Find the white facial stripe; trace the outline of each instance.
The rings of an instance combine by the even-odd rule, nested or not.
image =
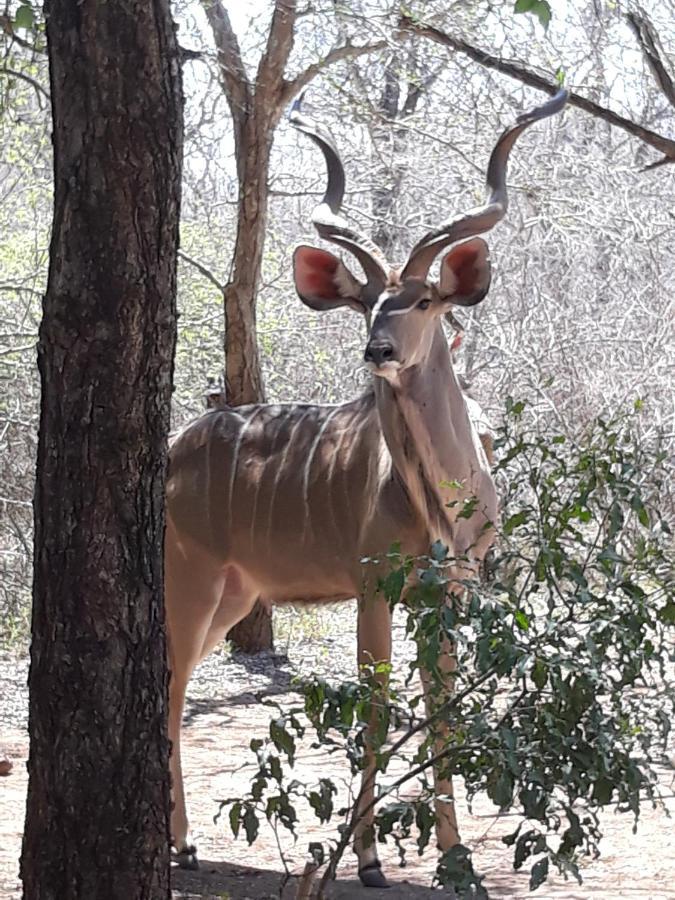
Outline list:
[[[408,307],[401,309],[388,310],[383,312],[383,315],[387,316],[391,316],[404,315],[415,309],[419,301],[417,301]]]
[[[379,315],[387,316],[404,315],[416,308],[419,302],[419,299],[415,301],[409,306],[401,309],[383,310],[384,304],[393,296],[389,291],[385,291],[379,296],[371,314],[371,330],[374,325],[376,320]]]
[[[371,325],[374,323],[381,310],[383,305],[391,295],[388,291],[383,291],[379,296],[377,301],[374,307],[371,314]]]

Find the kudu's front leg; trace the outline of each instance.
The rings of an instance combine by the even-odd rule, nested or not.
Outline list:
[[[374,839],[374,817],[375,767],[372,749],[367,748],[365,763],[356,810],[358,820],[354,835],[354,849],[358,858],[360,881],[367,887],[387,887],[387,881],[381,871]],[[363,666],[372,666],[379,662],[389,663],[391,658],[391,613],[386,601],[382,597],[366,596],[359,602],[358,625],[358,661],[360,673]],[[371,718],[368,739],[372,737],[377,719],[377,712]],[[377,676],[386,689],[387,674],[383,673]]]

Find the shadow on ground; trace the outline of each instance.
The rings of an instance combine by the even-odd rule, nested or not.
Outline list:
[[[202,860],[198,871],[189,871],[176,868],[172,869],[172,895],[175,900],[195,900],[200,897],[209,900],[220,900],[224,897],[231,900],[294,900],[297,891],[298,877],[291,877],[283,886],[284,876],[280,871],[262,869]],[[329,885],[325,896],[331,900],[420,900],[454,900],[454,893],[436,891],[426,886],[405,881],[391,882],[390,888],[385,890],[365,889],[357,880],[339,879]]]

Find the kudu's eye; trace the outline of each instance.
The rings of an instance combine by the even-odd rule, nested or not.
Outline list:
[[[431,300],[427,299],[423,299],[417,304],[417,308],[423,310],[424,310],[428,309],[431,304]]]

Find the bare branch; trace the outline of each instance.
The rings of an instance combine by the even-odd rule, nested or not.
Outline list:
[[[44,292],[22,284],[4,283],[0,283],[0,291],[17,293],[20,294],[26,292],[41,298],[44,296]],[[34,274],[32,278],[37,277]]]
[[[178,256],[198,271],[219,290],[220,294],[224,293],[225,285],[219,281],[210,269],[200,262],[191,257],[183,251],[179,249],[178,252]]]
[[[285,108],[301,90],[315,78],[324,69],[337,62],[347,59],[353,59],[366,54],[378,51],[388,46],[388,41],[382,40],[372,44],[355,46],[349,44],[331,49],[323,59],[310,65],[302,72],[293,79],[284,83],[281,96],[281,108]]]
[[[188,61],[199,60],[204,59],[204,54],[200,51],[184,47],[179,45],[178,50],[181,63],[184,63]]]
[[[0,14],[0,29],[10,37],[15,43],[23,48],[36,53],[46,55],[46,48],[42,47],[38,47],[21,37],[16,32],[12,19],[6,14]]]
[[[201,0],[213,34],[223,89],[232,115],[235,132],[238,140],[252,105],[253,88],[247,75],[237,37],[232,27],[228,13],[221,0]]]
[[[34,78],[19,71],[3,66],[0,69],[0,74],[4,74],[8,76],[14,77],[24,81],[33,87],[38,97],[39,107],[43,109],[41,95],[50,103],[50,95],[46,89]]]
[[[448,34],[430,25],[403,16],[399,21],[399,29],[426,37],[467,56],[486,68],[496,70],[523,83],[552,95],[559,91],[559,86],[521,64],[495,57],[461,39]],[[642,126],[580,95],[573,91],[569,91],[568,103],[604,120],[638,138],[663,153],[665,158],[657,163],[675,162],[675,141]]]
[[[0,356],[5,356],[10,355],[16,353],[22,353],[30,351],[35,351],[37,344],[35,340],[32,343],[25,345],[17,347],[11,347],[3,349],[0,349]]]
[[[662,47],[658,33],[644,11],[640,10],[639,12],[630,12],[625,16],[636,37],[648,65],[660,89],[674,108],[675,106],[675,80],[669,70],[670,62]]]

